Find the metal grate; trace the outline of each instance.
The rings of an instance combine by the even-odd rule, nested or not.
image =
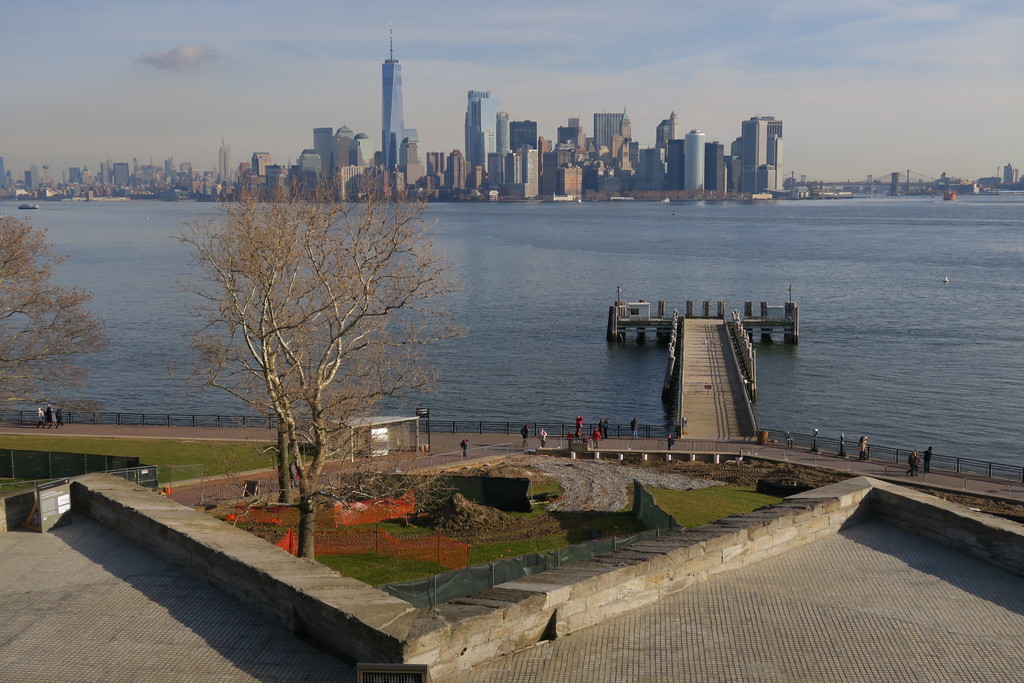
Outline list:
[[[427,665],[421,664],[358,663],[356,670],[356,683],[431,683]]]

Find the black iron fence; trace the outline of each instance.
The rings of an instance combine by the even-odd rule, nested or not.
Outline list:
[[[576,432],[577,426],[575,422],[534,422],[518,421],[514,422],[486,421],[447,421],[432,418],[426,421],[425,431],[436,433],[466,433],[520,435],[524,424],[528,426],[531,438],[539,437],[541,430],[546,431],[550,439]],[[664,438],[672,431],[664,426],[637,424],[638,438]],[[630,424],[616,424],[608,423],[606,437],[602,432],[602,438],[629,438],[632,434]],[[582,436],[590,436],[598,426],[598,422],[584,422],[581,429]]]
[[[62,411],[61,419],[64,424],[86,424],[140,426],[217,427],[261,428],[272,429],[277,427],[277,418],[272,416],[240,416],[168,414],[154,413],[95,412],[79,411]],[[19,411],[5,410],[0,412],[0,421],[28,425],[37,425],[39,418],[36,410],[23,410]]]
[[[931,468],[948,472],[972,474],[990,478],[1006,479],[1024,482],[1024,466],[1007,464],[948,455],[933,452],[930,463]],[[859,455],[858,444],[859,435],[843,440],[819,435],[791,433],[780,430],[766,430],[770,439],[787,444],[787,434],[793,446],[839,454],[841,447],[846,457],[855,458]],[[897,448],[879,445],[868,444],[868,459],[907,464],[909,456],[914,452],[915,448]],[[919,455],[923,458],[924,449],[917,448]]]

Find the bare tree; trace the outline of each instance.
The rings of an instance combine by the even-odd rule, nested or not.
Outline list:
[[[10,217],[0,217],[0,402],[58,400],[63,391],[80,385],[88,371],[74,362],[83,354],[102,350],[106,344],[103,322],[93,317],[86,308],[91,296],[78,288],[59,287],[53,283],[53,270],[67,257],[54,254],[44,231]]]
[[[191,288],[202,302],[192,310],[205,324],[193,339],[201,381],[229,392],[257,411],[276,417],[278,428],[277,471],[282,503],[289,500],[291,463],[297,469],[300,518],[300,555],[311,558],[320,475],[329,459],[355,459],[361,429],[381,399],[429,387],[434,375],[422,361],[424,345],[457,334],[442,306],[454,286],[443,259],[433,250],[422,215],[424,204],[402,200],[386,201],[372,192],[359,204],[337,203],[330,188],[320,187],[311,197],[282,192],[266,202],[251,194],[223,207],[223,217],[189,222],[180,239],[191,245],[203,279]]]

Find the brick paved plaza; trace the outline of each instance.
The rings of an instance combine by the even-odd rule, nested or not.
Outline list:
[[[1024,668],[1024,599],[1020,578],[879,522],[869,521],[784,555],[725,574],[605,624],[502,658],[450,679],[462,683],[561,681],[1018,681]],[[73,525],[44,535],[18,531],[0,535],[0,654],[0,681],[278,681],[352,681],[352,668],[324,654],[215,591],[78,514]]]
[[[45,534],[17,531],[0,534],[0,682],[111,681],[355,681],[354,669],[323,653],[245,607],[79,514],[72,524]]]

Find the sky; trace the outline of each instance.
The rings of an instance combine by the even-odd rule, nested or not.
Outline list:
[[[675,110],[684,133],[694,128],[727,145],[740,134],[740,121],[759,114],[784,120],[783,172],[818,180],[861,179],[909,169],[923,176],[987,177],[1007,163],[1024,167],[1024,138],[1018,134],[1024,106],[1022,39],[1024,35],[1024,4],[1007,0],[859,0],[843,3],[814,0],[734,1],[577,0],[504,2],[292,0],[179,0],[170,4],[126,0],[8,2],[0,28],[3,55],[0,148],[7,169],[18,175],[31,164],[49,165],[55,180],[69,165],[98,170],[100,161],[191,162],[196,169],[215,169],[222,134],[237,165],[257,151],[269,152],[276,163],[287,163],[312,144],[312,128],[345,125],[379,143],[381,126],[381,64],[388,56],[389,28],[394,31],[394,55],[403,67],[405,127],[418,129],[421,152],[462,150],[467,90],[489,90],[513,120],[537,120],[539,134],[550,139],[569,117],[578,116],[590,135],[594,112],[629,112],[634,140],[653,146],[657,124]]]

